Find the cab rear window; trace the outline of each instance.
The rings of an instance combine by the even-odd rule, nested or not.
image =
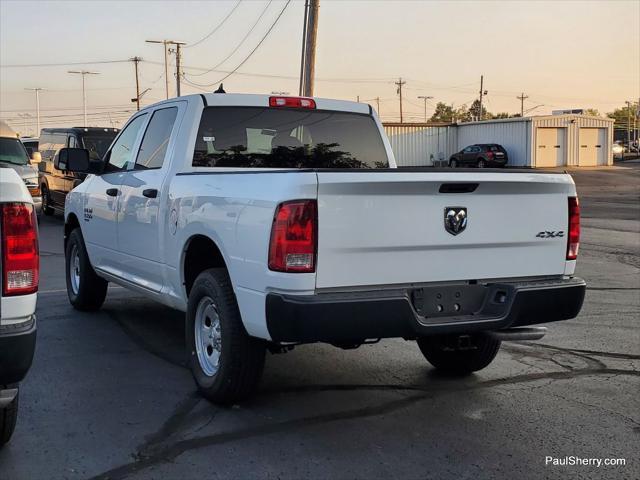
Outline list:
[[[342,168],[365,169],[388,168],[388,160],[378,127],[371,116],[363,114],[317,110],[282,109],[257,107],[209,107],[204,109],[196,141],[192,165],[196,167],[277,168]]]

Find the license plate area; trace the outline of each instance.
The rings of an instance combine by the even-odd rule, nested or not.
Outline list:
[[[463,285],[447,285],[418,288],[410,291],[410,296],[413,307],[424,323],[443,323],[468,321],[472,319],[481,320],[490,317],[496,318],[501,316],[507,312],[514,296],[514,290],[505,285],[461,284]]]

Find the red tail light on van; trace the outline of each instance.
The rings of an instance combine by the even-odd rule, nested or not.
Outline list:
[[[577,197],[568,197],[568,215],[569,221],[568,230],[567,249],[566,260],[576,260],[578,254],[580,238],[580,209],[579,202]]]
[[[272,226],[270,243],[268,264],[270,270],[295,273],[310,273],[315,272],[315,268],[317,248],[317,200],[298,200],[282,203],[277,207]]]
[[[32,205],[21,203],[9,203],[0,205],[1,228],[0,237],[2,252],[2,296],[11,296],[29,294],[36,292],[38,288],[39,276],[39,257],[36,214]]]

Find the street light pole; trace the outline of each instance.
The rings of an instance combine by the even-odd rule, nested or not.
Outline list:
[[[95,72],[83,70],[79,71],[68,71],[68,73],[74,74],[78,74],[82,75],[82,80],[83,102],[84,123],[84,127],[88,127],[87,112],[87,103],[85,83],[85,75],[98,75],[100,72]]]
[[[25,90],[27,90],[34,91],[36,95],[36,105],[37,125],[37,136],[38,134],[39,136],[41,127],[40,126],[40,110],[39,93],[44,89],[42,88],[39,87],[35,88],[25,88]]]
[[[427,123],[427,100],[433,99],[433,97],[431,96],[418,96],[419,99],[423,99],[424,101],[424,122]]]

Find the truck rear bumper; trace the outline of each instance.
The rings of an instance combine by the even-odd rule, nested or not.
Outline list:
[[[576,317],[582,306],[586,288],[585,280],[574,278],[524,282],[513,282],[465,285],[444,285],[402,290],[320,294],[309,296],[300,296],[269,293],[266,299],[266,314],[268,330],[273,341],[297,343],[359,341],[370,339],[400,337],[410,339],[422,336],[501,329],[570,319]]]
[[[0,390],[5,385],[13,384],[22,380],[30,368],[34,354],[36,339],[36,317],[32,314],[30,323],[19,328],[9,325],[0,329]]]

